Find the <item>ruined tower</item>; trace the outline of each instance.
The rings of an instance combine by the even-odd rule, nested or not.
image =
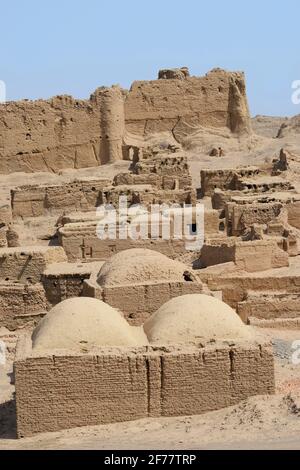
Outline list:
[[[110,88],[101,87],[96,90],[93,96],[99,105],[100,111],[100,125],[101,129],[100,146],[100,158],[102,163],[112,163],[119,160],[122,160],[122,147],[125,128],[124,103],[124,99],[122,91],[119,86],[114,86]]]

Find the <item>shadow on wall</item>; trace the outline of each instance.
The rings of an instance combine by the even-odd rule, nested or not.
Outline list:
[[[17,439],[16,422],[16,405],[15,398],[11,400],[4,403],[0,404],[0,439]]]

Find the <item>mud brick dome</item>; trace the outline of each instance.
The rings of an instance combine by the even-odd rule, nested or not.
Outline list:
[[[200,294],[192,294],[174,298],[166,303],[153,315],[144,323],[144,330],[148,338],[151,343],[156,342],[163,344],[168,343],[187,343],[210,339],[219,340],[224,340],[249,339],[253,336],[251,328],[245,325],[233,309],[223,302],[218,299],[211,296]]]
[[[158,252],[146,249],[138,249],[133,249],[125,250],[111,257],[102,267],[99,273],[97,281],[100,286],[109,286],[146,283],[151,281],[153,283],[164,280],[173,281],[183,281],[186,270],[186,266],[180,262],[169,259],[168,257]]]
[[[96,346],[137,346],[148,342],[141,332],[140,336],[138,330],[130,326],[118,311],[107,304],[97,299],[81,297],[68,299],[55,306],[40,323],[33,333],[33,349],[43,350],[48,349],[61,349],[82,350],[84,347],[90,349]]]

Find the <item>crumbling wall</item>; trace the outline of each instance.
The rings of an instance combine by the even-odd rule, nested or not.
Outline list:
[[[215,170],[209,169],[205,169],[201,170],[200,174],[201,180],[201,190],[203,196],[213,196],[216,188],[224,191],[231,190],[237,190],[238,182],[240,177],[248,177],[257,176],[260,172],[259,168],[255,167],[244,167],[246,168],[232,169],[219,169]]]
[[[97,236],[97,222],[93,213],[93,220],[85,222],[75,222],[67,223],[58,230],[58,242],[63,247],[69,262],[75,262],[79,260],[89,261],[106,260],[115,253],[132,248],[145,248],[155,250],[173,259],[186,252],[186,245],[188,241],[184,239],[174,239],[172,236],[172,218],[170,223],[171,231],[171,235],[169,240],[161,238],[161,225],[160,228],[160,238],[151,238],[149,234],[149,239],[132,240],[129,236],[125,239],[119,239],[118,224],[116,230],[116,239],[102,239]],[[219,215],[217,211],[213,210],[205,210],[204,215],[204,235],[207,236],[218,233],[219,229]]]
[[[106,260],[115,253],[132,248],[145,248],[154,250],[162,253],[171,258],[175,258],[186,251],[184,240],[174,240],[176,239],[164,240],[161,238],[153,240],[149,238],[144,240],[132,240],[131,238],[123,239],[118,238],[114,239],[104,239],[98,238],[96,231],[96,222],[92,223],[75,223],[67,224],[58,230],[58,236],[59,244],[63,247],[69,262],[75,262],[79,260],[88,261]]]
[[[83,295],[88,296],[89,292],[92,297],[95,297],[122,311],[128,322],[133,325],[141,325],[156,311],[165,303],[171,299],[184,295],[201,293],[203,289],[202,283],[190,280],[181,282],[163,282],[142,284],[100,288],[99,286],[92,289],[94,283],[85,282],[84,286]]]
[[[78,100],[66,95],[46,100],[10,102],[0,105],[0,173],[49,171],[56,173],[65,168],[79,168],[92,167],[128,158],[128,135],[132,133],[141,137],[163,131],[171,131],[178,141],[201,126],[226,127],[238,134],[250,132],[250,118],[245,89],[244,74],[237,72],[227,72],[216,68],[203,77],[189,77],[187,73],[176,74],[169,80],[170,73],[163,73],[161,79],[152,81],[134,82],[130,91],[126,93],[117,86],[109,88],[99,87],[88,100]],[[136,153],[139,147],[134,147]]]
[[[59,215],[68,210],[89,211],[95,209],[98,205],[102,204],[102,190],[110,183],[110,179],[87,179],[85,180],[74,180],[73,182],[56,185],[27,185],[16,188],[11,191],[12,201],[12,211],[14,217],[37,217],[49,214]]]
[[[233,347],[221,342],[200,348],[196,346],[143,348],[137,349],[100,349],[93,353],[74,355],[70,352],[57,352],[53,351],[37,356],[32,355],[30,340],[26,338],[23,343],[18,344],[15,367],[17,431],[18,437],[27,437],[42,432],[50,432],[75,427],[127,421],[150,417],[188,415],[199,414],[233,405],[250,396],[274,393],[274,367],[271,347],[267,344],[259,342],[255,343],[239,342]]]
[[[295,189],[293,184],[289,181],[275,176],[271,177],[267,177],[256,180],[257,179],[238,178],[236,185],[236,190],[247,192],[259,193],[281,191],[289,191]]]
[[[279,248],[276,242],[271,240],[258,240],[260,241],[240,242],[236,243],[235,248],[235,258],[234,260],[237,267],[248,272],[255,272],[289,266],[288,254]]]
[[[48,100],[10,102],[0,105],[0,173],[9,173],[19,171],[29,172],[44,171],[57,172],[65,168],[77,168],[93,167],[122,158],[122,146],[125,123],[124,122],[124,114],[123,93],[119,87],[97,89],[89,100],[76,100],[69,96],[58,96]]]
[[[11,226],[12,222],[12,216],[11,201],[9,191],[7,190],[1,195],[0,212],[0,248],[2,248],[8,246],[8,239],[10,234],[8,232]]]
[[[146,185],[150,185],[153,187],[161,187],[161,178],[157,175],[153,173],[154,174],[144,174],[124,173],[119,173],[114,177],[113,184],[115,186],[125,186]]]
[[[143,205],[147,208],[150,208],[151,204],[178,204],[182,206],[185,204],[191,204],[196,202],[196,190],[191,188],[185,189],[159,189],[155,188],[150,185],[141,185],[129,186],[125,185],[123,186],[113,186],[102,189],[102,199],[104,204],[111,204],[117,209],[119,206],[119,200],[121,196],[127,196],[128,207],[135,204],[139,204]]]
[[[292,226],[298,229],[300,229],[300,201],[296,201],[295,203],[290,204],[289,203],[287,207],[288,213],[288,223]]]
[[[42,281],[47,299],[48,303],[53,306],[60,302],[72,297],[79,297],[82,295],[83,291],[84,280],[89,279],[93,271],[99,272],[102,263],[97,263],[89,262],[91,263],[78,264],[64,263],[52,264],[43,272]]]
[[[244,301],[247,297],[249,291],[255,291],[260,292],[264,291],[273,292],[278,292],[283,291],[287,293],[294,293],[299,291],[300,281],[300,275],[289,275],[279,276],[267,274],[262,275],[258,274],[241,275],[234,274],[225,276],[219,275],[208,275],[199,271],[199,277],[202,281],[207,283],[208,288],[212,291],[222,291],[223,297],[223,301],[236,310],[238,307],[238,303]]]
[[[255,292],[249,291],[244,301],[238,303],[237,308],[238,314],[246,324],[250,316],[260,320],[289,319],[300,319],[300,296],[298,293],[274,292]]]
[[[272,222],[276,222],[287,223],[287,210],[281,203],[273,202],[273,203],[239,204],[229,203],[226,212],[226,223],[227,227],[230,227],[230,234],[234,236],[240,236],[248,229],[255,224],[265,225]]]
[[[201,264],[202,268],[216,265],[234,261],[235,259],[235,240],[216,240],[215,242],[212,240],[208,240],[204,245],[201,250],[200,261],[201,259]]]
[[[130,133],[141,135],[147,135],[160,132],[171,131],[177,140],[181,141],[183,137],[195,131],[199,126],[222,127],[228,127],[232,132],[243,133],[250,133],[250,118],[246,96],[244,74],[237,72],[229,72],[219,69],[214,69],[203,77],[182,77],[167,79],[165,75],[160,80],[134,82],[128,95],[125,104],[126,127]]]
[[[48,265],[54,262],[66,261],[67,259],[63,249],[60,247],[24,247],[20,248],[4,248],[0,250],[0,280],[12,281],[16,281],[24,283],[33,283],[40,282],[42,273]]]
[[[200,260],[203,267],[206,267],[230,262],[234,262],[237,268],[247,272],[256,272],[283,267],[289,266],[289,257],[287,253],[278,247],[276,241],[270,240],[244,241],[237,241],[237,239],[225,239],[207,240],[201,250]]]
[[[48,308],[48,304],[42,284],[38,283],[34,284],[34,285],[11,282],[0,282],[0,325],[12,331],[30,324],[30,326],[34,327],[46,313]]]

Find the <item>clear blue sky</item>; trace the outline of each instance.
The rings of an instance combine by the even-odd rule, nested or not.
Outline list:
[[[0,0],[1,11],[0,44],[0,79],[6,82],[8,100],[46,98],[53,95],[66,93],[81,98],[88,97],[97,86],[118,83],[127,89],[133,80],[156,78],[158,68],[188,65],[193,75],[201,75],[216,66],[232,70],[242,70],[246,72],[249,101],[252,114],[291,115],[300,113],[300,107],[291,103],[291,84],[293,80],[300,80],[300,0],[180,0],[106,0]]]

